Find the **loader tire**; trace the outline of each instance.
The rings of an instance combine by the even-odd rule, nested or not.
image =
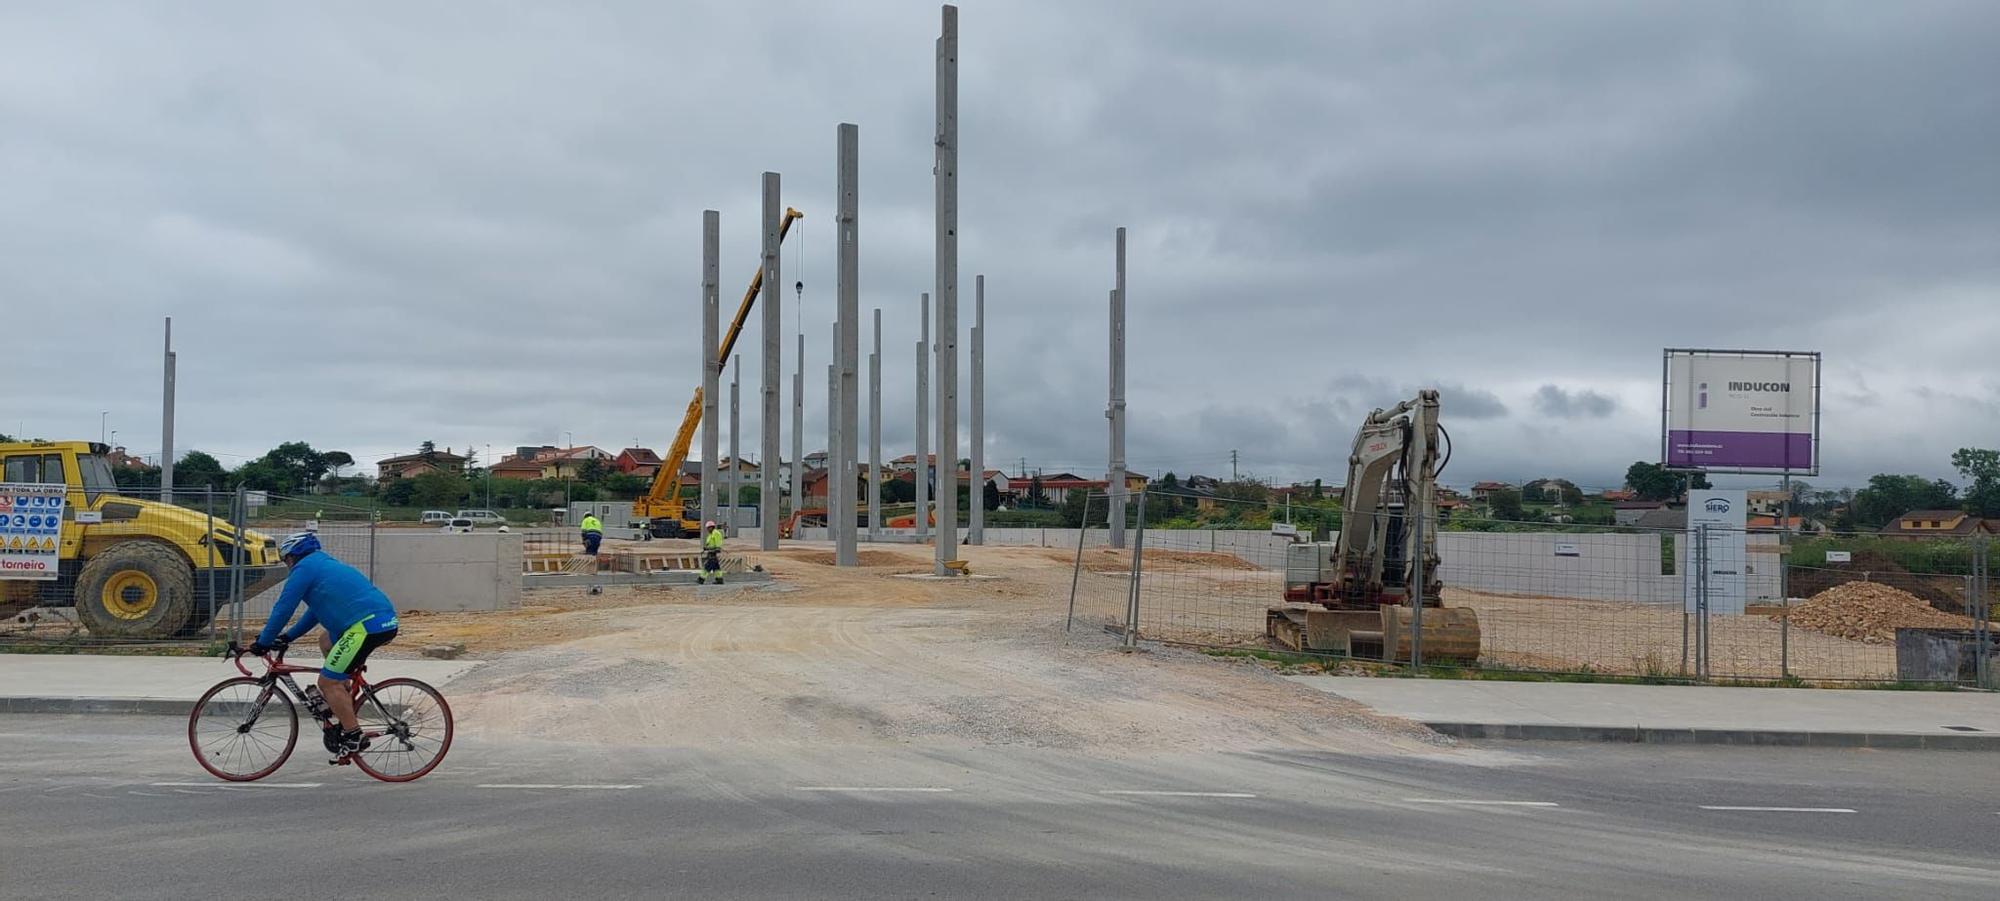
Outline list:
[[[194,608],[194,581],[191,566],[172,548],[150,541],[131,541],[116,545],[90,559],[80,571],[76,585],[75,606],[79,619],[96,638],[171,638],[188,624]]]

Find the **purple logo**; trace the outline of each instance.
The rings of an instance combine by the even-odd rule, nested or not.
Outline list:
[[[1720,498],[1711,498],[1704,502],[1704,508],[1710,512],[1725,513],[1730,511],[1731,505],[1728,500]]]
[[[1698,405],[1698,409],[1706,409],[1708,405],[1708,400],[1707,383],[1699,383]]]

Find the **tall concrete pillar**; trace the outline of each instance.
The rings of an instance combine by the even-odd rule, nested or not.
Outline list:
[[[838,464],[833,471],[843,502],[833,536],[835,542],[836,566],[853,566],[858,564],[854,494],[857,474],[858,391],[858,126],[844,123],[837,128],[838,247],[837,258],[837,297],[838,317],[836,361],[839,399],[837,448],[829,447],[830,456],[837,457]]]
[[[797,337],[797,361],[793,377],[792,450],[791,477],[789,481],[790,507],[792,514],[804,507],[803,423],[805,350],[804,336],[801,332]]]
[[[732,380],[730,390],[729,450],[730,470],[726,478],[725,493],[727,502],[724,508],[725,516],[723,522],[726,536],[735,538],[739,529],[738,511],[741,495],[740,419],[741,355],[736,353],[732,360]]]
[[[983,376],[984,354],[983,349],[984,327],[984,277],[982,273],[975,278],[975,317],[971,332],[970,360],[971,364],[969,412],[970,416],[970,473],[968,499],[970,510],[967,542],[972,545],[983,545],[984,509],[984,418],[983,403],[984,381]]]
[[[935,547],[935,574],[942,576],[953,574],[946,564],[957,559],[958,524],[957,507],[958,402],[957,233],[957,168],[958,144],[957,103],[958,41],[957,6],[945,5],[942,9],[942,31],[936,46],[937,83],[936,98],[936,148],[935,177],[936,210],[935,289],[938,294],[938,515],[938,535]]]
[[[1126,485],[1126,449],[1125,445],[1126,383],[1125,361],[1126,345],[1126,229],[1121,227],[1116,230],[1116,288],[1110,293],[1110,369],[1109,401],[1106,414],[1109,421],[1108,509],[1110,547],[1125,548],[1127,490]]]
[[[881,478],[882,474],[881,427],[881,309],[876,307],[873,311],[873,350],[869,357],[869,450],[867,504],[870,541],[879,541],[881,536]]]
[[[720,359],[719,290],[719,212],[707,209],[702,216],[702,358],[701,362],[702,418],[701,446],[702,460],[699,497],[700,515],[703,520],[716,520],[718,511],[718,459],[720,447],[719,400]]]
[[[172,348],[171,333],[171,317],[166,317],[163,369],[162,449],[160,458],[161,500],[165,503],[172,503],[173,498],[175,457],[174,450],[176,355]],[[26,440],[26,436],[20,436],[18,440]]]
[[[839,393],[838,368],[835,364],[827,364],[827,444],[828,448],[826,464],[826,504],[829,541],[833,539],[835,524],[841,514],[841,498],[837,477],[839,472],[836,448],[839,442],[839,425],[837,413],[840,404]]]
[[[780,230],[780,175],[767,171],[763,176],[762,194],[763,230],[762,256],[763,354],[761,421],[760,545],[765,552],[778,550],[778,527],[781,516],[778,477],[781,458],[781,406],[782,352],[780,340],[782,332]]]
[[[929,500],[928,492],[929,420],[929,395],[930,314],[929,293],[923,293],[920,300],[921,333],[917,346],[917,392],[915,470],[915,502],[916,514],[914,523],[918,539],[928,536]]]

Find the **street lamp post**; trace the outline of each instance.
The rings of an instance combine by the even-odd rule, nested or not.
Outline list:
[[[100,443],[108,443],[106,428],[108,421],[108,411],[102,411],[100,415]]]

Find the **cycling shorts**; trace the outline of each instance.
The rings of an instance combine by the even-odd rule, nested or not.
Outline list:
[[[327,678],[337,681],[345,681],[363,666],[367,658],[373,650],[392,641],[396,637],[398,629],[393,624],[386,630],[371,633],[366,630],[365,624],[358,623],[350,627],[335,639],[323,663],[321,674]]]

